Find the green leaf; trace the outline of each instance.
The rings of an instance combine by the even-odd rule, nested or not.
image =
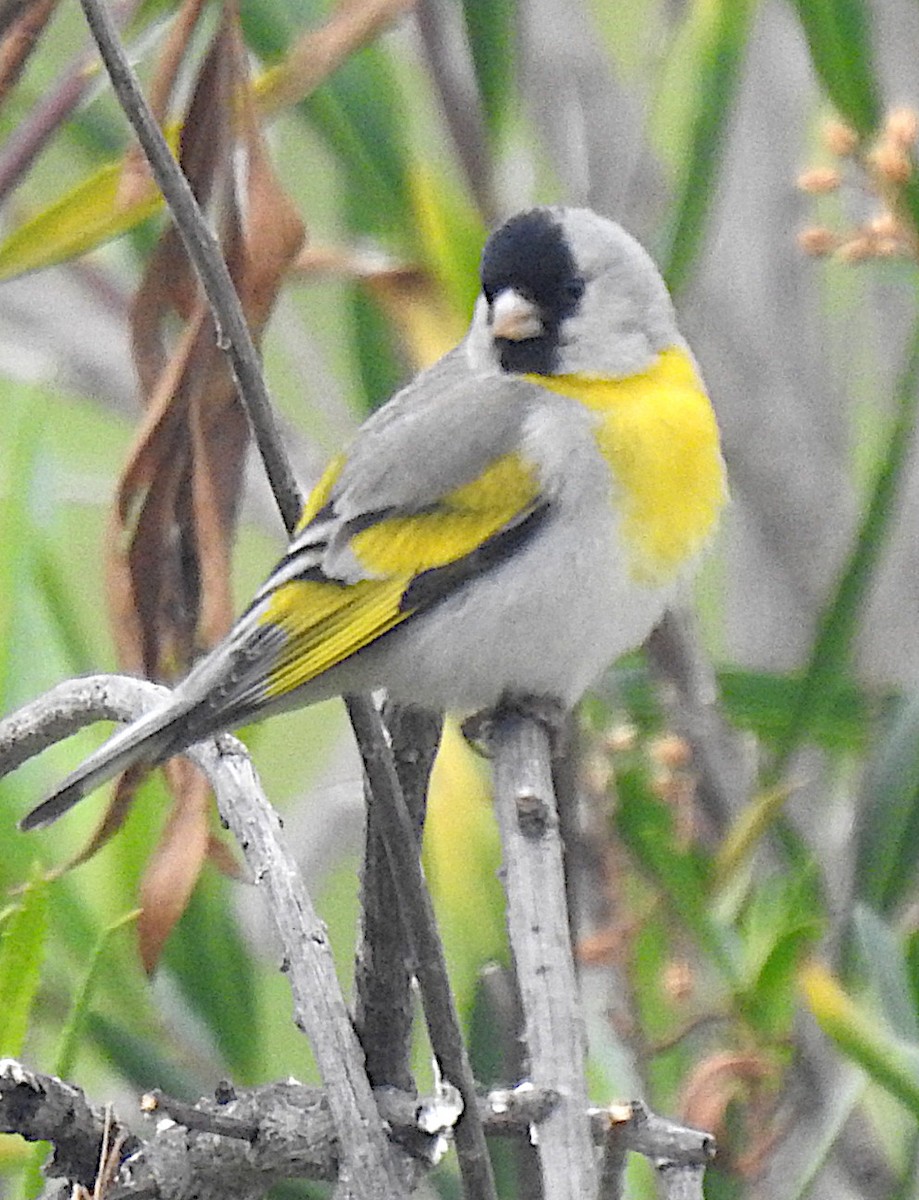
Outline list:
[[[345,174],[343,193],[350,215],[349,224],[353,232],[365,234],[400,234],[410,226],[411,202],[402,96],[387,55],[374,44],[349,57],[316,91],[293,109],[312,125],[329,145]],[[268,62],[286,54],[293,37],[309,25],[319,23],[324,15],[321,4],[285,1],[243,5],[241,17],[247,45]]]
[[[752,18],[756,7],[755,0],[707,0],[695,4],[690,17],[689,37],[695,44],[697,59],[693,75],[694,99],[687,139],[682,153],[681,172],[665,247],[659,255],[662,271],[671,291],[677,293],[686,283],[701,246],[713,196],[720,179],[720,163],[725,149]]]
[[[638,924],[634,937],[627,937],[628,955],[625,963],[634,1010],[644,1037],[654,1048],[653,1055],[642,1055],[641,1082],[629,1079],[620,1062],[612,1079],[606,1082],[621,1093],[624,1084],[643,1090],[647,1087],[656,1104],[668,1110],[677,1105],[681,1087],[696,1062],[691,1040],[679,1037],[687,1021],[686,1004],[676,999],[668,985],[668,970],[685,952],[680,935],[675,936],[673,919],[666,906],[649,904],[645,884],[640,891],[633,880],[626,883],[624,911],[637,911],[647,914]],[[628,1035],[622,1032],[618,1035],[627,1043],[619,1049],[628,1062]],[[706,978],[708,972],[692,970],[695,981]],[[615,1028],[608,1033],[615,1040]],[[615,1044],[612,1050],[615,1059]]]
[[[716,671],[721,699],[730,722],[740,728],[750,730],[766,743],[776,743],[787,729],[790,716],[796,705],[801,685],[801,676],[788,674],[775,674],[723,666]],[[815,744],[829,751],[862,752],[871,736],[873,724],[884,707],[891,702],[891,694],[872,691],[843,676],[830,680],[817,712],[814,716],[810,736]]]
[[[914,888],[917,873],[915,848],[919,839],[919,690],[902,705],[867,768],[862,786],[856,844],[855,888],[857,895],[878,912],[887,914],[894,910]]]
[[[96,943],[82,979],[73,998],[60,1038],[56,1058],[51,1070],[60,1078],[66,1079],[72,1075],[77,1053],[84,1038],[91,1001],[99,965],[104,959],[104,950],[111,934],[139,915],[139,910],[130,913],[104,931]],[[19,1195],[29,1198],[41,1196],[46,1179],[42,1168],[50,1148],[47,1143],[40,1142],[31,1146],[29,1156],[20,1181]]]
[[[879,125],[881,109],[871,47],[869,13],[862,0],[795,0],[795,7],[806,38],[814,68],[830,99],[841,115],[862,135],[871,134]]]
[[[31,528],[31,504],[34,475],[43,436],[45,403],[40,391],[11,385],[2,387],[3,399],[7,409],[3,456],[0,460],[0,694],[13,704],[18,698],[13,682],[14,655],[19,644],[19,624],[22,614],[18,607],[26,590],[26,581],[30,566],[30,542],[27,531]]]
[[[35,870],[32,878],[23,891],[21,901],[5,920],[0,938],[0,1056],[18,1057],[22,1052],[35,999],[39,988],[48,924],[48,884],[39,871]]]
[[[727,666],[717,668],[719,695],[727,719],[736,727],[754,732],[760,740],[775,746],[785,733],[798,700],[802,679],[800,675],[772,673]],[[818,711],[814,714],[810,737],[815,744],[829,751],[862,752],[872,735],[875,723],[895,701],[895,693],[870,689],[844,677],[830,680]],[[646,668],[637,662],[626,667],[621,662],[609,678],[615,686],[615,701],[628,709],[631,718],[645,729],[659,730],[662,720],[659,701]]]
[[[443,289],[449,305],[456,312],[461,325],[459,336],[464,333],[479,290],[479,262],[486,231],[479,216],[447,180],[434,174],[423,160],[413,164],[411,175],[413,202],[412,222],[417,241],[415,252]]]
[[[395,355],[393,333],[382,312],[361,287],[354,285],[349,290],[348,296],[354,329],[354,353],[368,412],[386,402],[404,381],[404,370]]]
[[[741,931],[743,946],[745,983],[740,997],[747,1020],[765,1035],[774,1038],[789,1034],[796,1002],[795,974],[803,952],[820,935],[822,923],[813,870],[798,879],[776,876],[759,885],[752,894],[742,916]]]
[[[47,608],[51,623],[58,638],[63,655],[74,673],[91,673],[98,665],[84,624],[75,608],[74,599],[55,549],[53,539],[36,529],[33,552],[34,557],[33,570],[36,588],[40,593]]]
[[[401,97],[385,59],[376,47],[368,47],[344,62],[330,79],[298,107],[323,136],[339,159],[347,177],[345,191],[354,231],[365,234],[385,234],[408,229],[412,212],[407,149],[404,138],[406,123],[401,116]]]

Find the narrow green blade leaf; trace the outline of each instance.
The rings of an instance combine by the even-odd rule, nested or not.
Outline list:
[[[22,894],[21,902],[5,921],[0,939],[0,1055],[14,1057],[21,1055],[40,981],[48,922],[48,884],[37,870]]]
[[[917,871],[915,848],[919,839],[919,690],[903,706],[868,767],[863,783],[856,843],[855,889],[857,895],[879,913],[889,914],[914,887]]]
[[[92,949],[83,977],[75,993],[61,1033],[55,1064],[53,1070],[59,1078],[67,1078],[72,1075],[77,1053],[85,1034],[100,965],[105,961],[105,952],[112,935],[129,923],[135,921],[140,914],[140,910],[133,910],[103,930]]]
[[[765,743],[777,747],[786,731],[801,688],[801,676],[722,666],[717,669],[719,696],[728,720],[735,726],[752,732]],[[895,705],[896,695],[892,691],[874,690],[844,677],[832,680],[813,719],[809,737],[816,744],[829,751],[862,752],[884,714]],[[661,728],[660,705],[646,670],[642,666],[626,667],[620,664],[610,676],[615,685],[617,703],[624,704],[633,719],[646,728]]]
[[[895,399],[896,409],[887,439],[887,445],[858,535],[834,594],[819,621],[810,657],[790,719],[782,739],[775,765],[767,779],[767,787],[780,777],[794,751],[809,735],[824,706],[824,696],[833,693],[847,673],[852,643],[858,629],[858,621],[895,513],[896,502],[912,444],[919,404],[919,325],[917,321],[910,341],[907,362],[898,382]]]
[[[0,281],[70,260],[130,230],[162,207],[162,197],[154,185],[140,198],[127,205],[119,204],[118,197],[124,162],[120,159],[102,167],[70,191],[7,236],[0,245]]]
[[[672,292],[676,293],[685,285],[701,246],[712,198],[720,178],[719,166],[725,146],[752,17],[755,10],[755,0],[722,0],[718,3],[697,4],[691,18],[699,23],[702,43],[695,80],[695,103],[681,177],[666,245],[660,257],[663,273]]]
[[[16,610],[25,592],[25,579],[30,567],[30,504],[34,473],[42,437],[44,398],[39,391],[12,385],[0,385],[0,394],[12,415],[0,465],[0,693],[8,704],[16,704],[18,697],[12,685],[14,656],[18,642],[18,624],[21,614]]]
[[[862,135],[871,133],[879,124],[881,108],[874,69],[870,33],[870,16],[862,0],[795,0],[795,7],[806,38],[815,70],[830,99],[841,115]]]
[[[914,1004],[906,954],[899,935],[864,904],[858,904],[855,911],[854,926],[860,961],[873,1002],[883,1014],[885,1021],[896,1035],[913,1042],[919,1042],[919,1022]]]
[[[769,1037],[776,1038],[790,1035],[795,1005],[794,977],[806,947],[814,942],[821,932],[820,907],[814,869],[808,869],[797,878],[780,875],[764,881],[752,892],[742,918],[742,937],[746,980],[741,1000],[749,1022]]]
[[[492,132],[498,130],[509,112],[508,101],[513,88],[515,72],[515,58],[514,54],[516,5],[514,0],[463,0],[466,29],[486,120]]]

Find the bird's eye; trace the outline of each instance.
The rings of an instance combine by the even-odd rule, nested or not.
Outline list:
[[[577,303],[583,295],[585,290],[585,282],[580,276],[567,281],[563,287],[563,294],[566,301],[573,305]]]

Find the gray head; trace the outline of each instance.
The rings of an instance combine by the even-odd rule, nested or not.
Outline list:
[[[516,374],[582,374],[619,378],[645,370],[661,350],[682,342],[675,327],[672,303],[657,268],[642,247],[618,225],[586,209],[547,207],[533,209],[512,217],[490,236],[483,252],[481,266],[482,292],[476,307],[467,344],[473,366]]]

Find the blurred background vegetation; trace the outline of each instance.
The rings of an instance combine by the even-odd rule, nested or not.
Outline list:
[[[700,708],[695,730],[734,782],[711,804],[667,681],[656,687],[642,655],[617,666],[586,705],[577,815],[570,838],[596,1102],[634,1096],[716,1132],[722,1152],[705,1183],[709,1197],[906,1197],[919,1194],[919,940],[915,861],[919,827],[919,478],[912,444],[919,369],[917,132],[919,9],[912,0],[376,0],[354,0],[334,10],[312,0],[259,0],[239,7],[270,159],[310,238],[287,272],[263,340],[267,373],[303,483],[399,382],[457,338],[470,314],[480,244],[494,220],[532,202],[584,203],[620,221],[646,244],[662,266],[719,411],[734,503],[698,590],[704,642],[718,671],[720,716]],[[0,129],[0,711],[6,713],[68,675],[116,668],[102,562],[112,497],[141,412],[131,352],[131,302],[165,223],[153,196],[125,186],[126,126],[94,61],[77,4],[26,4],[37,37],[17,82],[7,54]],[[40,837],[19,835],[15,820],[101,736],[88,731],[0,782],[0,1052],[66,1076],[125,1109],[140,1088],[195,1098],[227,1075],[240,1084],[313,1073],[256,900],[213,851],[151,980],[139,965],[134,911],[170,806],[162,782],[148,780],[119,835],[77,870],[48,879],[94,832],[94,804]],[[507,960],[485,770],[449,731],[433,785],[425,860],[480,1081],[514,1082],[516,1069],[501,967]],[[362,805],[360,772],[338,702],[253,729],[247,739],[331,932],[344,979],[352,969]],[[233,559],[237,610],[283,545],[280,522],[253,463]],[[167,0],[115,6],[144,78],[159,80],[177,5]],[[184,48],[166,124],[177,128],[221,13],[208,5]],[[36,1195],[36,1151],[8,1137],[0,1141],[0,1195]],[[649,1167],[629,1166],[630,1195],[653,1195]],[[439,1195],[458,1194],[449,1162],[432,1181]],[[501,1160],[502,1195],[517,1196],[512,1162]]]

